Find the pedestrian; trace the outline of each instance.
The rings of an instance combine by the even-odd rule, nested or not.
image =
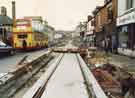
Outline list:
[[[104,49],[107,54],[108,54],[109,50],[109,43],[107,42],[109,42],[108,38],[105,38],[104,44],[105,42]]]
[[[113,38],[112,41],[112,49],[113,53],[117,54],[118,42],[117,44],[116,38]]]
[[[23,50],[26,50],[27,46],[27,43],[25,39],[23,41]]]
[[[102,43],[102,50],[106,49],[105,48],[105,40],[103,40]]]
[[[112,42],[111,38],[108,38],[108,51],[112,53]]]

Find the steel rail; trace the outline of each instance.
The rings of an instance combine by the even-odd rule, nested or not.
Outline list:
[[[82,96],[86,98],[89,98],[88,95],[86,88],[86,85],[84,85],[84,81],[85,82],[80,69],[79,67],[79,63],[76,56],[76,53],[70,53],[66,52],[65,57],[63,60],[63,61],[60,66],[62,67],[58,69],[54,76],[53,78],[52,76],[52,81],[50,81],[50,85],[49,83],[46,89],[46,90],[41,97],[42,98],[47,98],[51,97],[50,98],[54,96],[54,98],[56,97],[63,98],[64,98],[65,95],[65,98],[79,96],[78,98],[80,97],[81,98]],[[65,86],[65,84],[71,85],[70,83],[75,83],[75,84],[77,83],[76,79],[82,84],[84,88],[83,88],[79,86],[82,86],[79,84],[77,88],[72,85],[72,87],[71,91],[72,91],[71,96],[69,91],[68,93],[69,88],[68,90]],[[67,71],[69,70],[72,70],[72,72],[74,68],[75,74],[74,72],[69,73],[69,76],[67,77],[66,75],[65,77],[63,76],[68,74],[66,73],[71,71]],[[53,86],[53,88],[49,88],[51,87],[52,84]],[[71,67],[66,67],[69,65]],[[70,75],[73,75],[73,77],[71,76],[70,78]],[[79,75],[79,79],[75,77],[78,77]],[[67,58],[67,57],[71,57],[72,58]],[[78,95],[75,93],[78,92]],[[68,55],[72,55],[72,57],[70,56]],[[73,69],[71,68],[73,65]],[[77,73],[78,71],[78,75],[76,75]],[[78,88],[80,87],[80,91]],[[83,92],[82,94],[79,92]],[[72,89],[73,89],[74,89],[73,92]],[[87,95],[82,95],[85,94],[86,94]],[[64,75],[63,75],[61,74],[65,74]],[[62,93],[61,91],[62,88]],[[66,77],[68,78],[64,78]],[[59,88],[60,86],[60,90]],[[66,71],[63,71],[64,70]],[[73,78],[75,79],[72,79]],[[63,81],[65,82],[62,82]],[[48,90],[50,91],[47,91]],[[85,93],[84,92],[85,90]],[[54,93],[51,93],[52,92]],[[74,93],[76,94],[73,94]],[[61,96],[63,97],[60,97]]]
[[[84,77],[86,81],[87,86],[89,93],[89,95],[92,95],[89,97],[94,98],[108,98],[106,94],[105,94],[103,90],[97,81],[93,74],[87,66],[83,59],[82,58],[78,53],[77,55],[76,55],[81,69],[83,73]]]
[[[79,65],[81,70],[85,81],[86,81],[88,94],[89,94],[89,98],[108,98],[101,87],[92,73],[89,69],[86,64],[82,58],[79,54],[76,54],[76,58],[78,62],[78,67]],[[45,74],[41,76],[41,77],[34,85],[34,86],[27,91],[23,97],[24,98],[41,98],[41,97],[45,91],[46,89],[46,87],[51,77],[54,73],[62,60],[62,59],[64,55],[65,54],[61,54],[49,68]]]
[[[88,95],[89,95],[89,98],[92,98],[92,94],[93,95],[91,91],[91,89],[89,89],[88,85],[87,80],[83,71],[81,67],[81,64],[77,55],[76,53],[76,56],[80,69],[83,76],[85,82],[84,82],[86,86]]]
[[[38,73],[41,68],[45,67],[45,65],[47,65],[49,61],[53,59],[53,57],[54,56],[50,55],[50,51],[49,53],[41,54],[43,55],[35,59],[29,63],[23,66],[24,67],[19,67],[19,69],[15,69],[14,71],[10,72],[6,75],[5,75],[1,78],[0,79],[0,98],[2,97],[3,98],[10,98],[15,95],[15,93],[25,85],[36,73]],[[28,71],[26,68],[30,66],[32,66],[32,69],[30,73]],[[38,62],[38,67],[37,65]]]
[[[46,73],[45,71],[45,75],[44,73],[40,78],[34,85],[35,86],[33,86],[26,92],[22,98],[40,98],[45,90],[46,88],[46,86],[49,81],[51,77],[52,76],[59,65],[64,55],[65,54],[60,54],[59,56],[54,62],[48,69]]]

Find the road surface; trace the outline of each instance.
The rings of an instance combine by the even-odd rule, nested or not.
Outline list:
[[[44,53],[48,50],[46,49],[42,50],[35,51],[23,53],[17,53],[16,55],[3,58],[0,58],[0,73],[6,73],[15,68],[16,66],[17,68],[16,64],[25,56],[28,55],[28,60],[30,61],[42,55],[44,54],[42,53]]]

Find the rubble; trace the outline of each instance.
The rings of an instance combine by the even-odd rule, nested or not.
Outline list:
[[[119,67],[119,65],[114,65],[109,63],[109,56],[104,53],[95,51],[93,52],[94,51],[89,51],[89,56],[87,58],[87,62],[89,66],[100,85],[103,89],[106,94],[107,94],[109,98],[129,98],[130,95],[131,96],[135,96],[135,77],[130,73],[132,72],[128,72],[128,67]],[[130,97],[133,98],[135,97]],[[126,97],[127,95],[128,97]]]
[[[109,61],[107,56],[104,54],[96,51],[94,52],[90,52],[89,54],[88,63],[92,65],[102,65],[108,63],[108,61]]]

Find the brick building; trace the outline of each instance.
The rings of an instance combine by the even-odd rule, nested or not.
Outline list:
[[[104,5],[102,6],[96,7],[94,11],[93,10],[93,14],[95,19],[95,32],[97,45],[100,46],[103,39],[104,41],[105,37],[109,37],[113,40],[115,40],[115,42],[118,42],[117,31],[116,26],[117,10],[117,0],[105,0]]]

